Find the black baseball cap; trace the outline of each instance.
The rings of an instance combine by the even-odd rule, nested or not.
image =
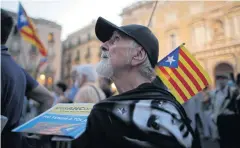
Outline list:
[[[1,9],[1,44],[5,44],[7,41],[12,29],[13,25],[13,23],[14,23],[12,18],[8,13],[8,12],[3,9]]]
[[[158,39],[156,37],[151,31],[148,27],[140,25],[135,24],[127,25],[119,27],[107,20],[101,17],[99,17],[96,23],[95,30],[96,35],[100,41],[105,42],[109,40],[113,34],[114,31],[118,31],[123,33],[125,34],[136,41],[136,42],[142,46],[147,53],[149,59],[152,66],[154,68],[158,61],[159,49]]]

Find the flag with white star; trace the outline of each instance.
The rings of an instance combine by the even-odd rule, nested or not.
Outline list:
[[[18,17],[17,20],[17,27],[20,33],[22,38],[34,46],[39,49],[39,51],[43,56],[47,56],[47,51],[43,44],[42,43],[35,29],[34,25],[32,21],[27,15],[21,3],[19,3]]]
[[[199,63],[195,58],[184,46],[184,44],[182,44],[174,50],[164,58],[156,65],[155,70],[157,74],[175,97],[182,104],[202,90],[211,83],[210,78],[208,74]]]

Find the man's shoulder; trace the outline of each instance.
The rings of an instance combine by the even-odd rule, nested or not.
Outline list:
[[[15,63],[16,62],[11,59],[12,58],[7,59],[8,58],[7,56],[5,61],[5,59],[2,59],[1,62],[1,70],[2,68],[1,74],[4,78],[8,79],[12,79],[12,80],[17,82],[21,82],[21,80],[26,79],[25,74],[21,67]]]

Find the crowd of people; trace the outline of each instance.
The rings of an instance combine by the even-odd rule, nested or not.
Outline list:
[[[57,103],[96,103],[106,98],[106,96],[111,96],[113,93],[110,87],[111,83],[110,80],[103,78],[98,78],[96,71],[94,66],[90,64],[83,64],[73,68],[72,73],[72,79],[73,85],[68,91],[67,86],[67,85],[62,82],[57,83],[54,90],[55,92],[55,101],[54,105]]]
[[[230,147],[232,148],[240,146],[238,135],[240,127],[239,128],[240,122],[240,116],[239,112],[240,106],[240,74],[237,75],[236,79],[232,79],[230,75],[224,74],[220,74],[216,76],[216,88],[211,90],[208,86],[201,92],[195,96],[190,100],[183,105],[185,109],[191,119],[193,128],[198,131],[202,139],[214,141],[219,143],[221,148],[225,148]]]
[[[134,24],[119,27],[99,16],[96,24],[95,33],[99,40],[103,42],[101,48],[102,52],[101,59],[96,67],[90,64],[84,64],[73,67],[72,72],[72,85],[68,86],[63,82],[58,82],[54,87],[54,91],[51,92],[41,85],[13,60],[5,44],[12,29],[13,23],[13,19],[1,8],[1,115],[8,118],[7,124],[3,129],[1,135],[2,148],[13,148],[30,147],[26,137],[20,133],[14,133],[10,131],[19,125],[28,112],[33,113],[29,106],[29,100],[33,100],[38,103],[36,115],[50,108],[58,103],[96,103],[89,116],[86,130],[80,137],[72,142],[74,148],[103,148],[121,148],[125,147],[138,148],[201,148],[201,138],[209,139],[219,141],[221,148],[236,148],[240,146],[239,136],[236,135],[240,132],[239,110],[240,108],[240,74],[238,74],[237,79],[234,83],[228,83],[229,77],[223,74],[216,77],[216,89],[212,89],[206,88],[187,102],[182,107],[156,74],[154,68],[158,61],[159,49],[158,40],[148,27]],[[119,94],[114,94],[110,86],[113,81],[116,86]]]

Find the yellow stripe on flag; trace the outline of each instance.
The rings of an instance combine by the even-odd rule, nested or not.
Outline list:
[[[204,85],[202,81],[195,71],[194,71],[188,63],[184,60],[182,56],[179,56],[179,59],[186,68],[188,71],[189,69],[189,71],[193,76],[199,84],[201,88],[204,88]]]
[[[36,46],[36,49],[37,47],[40,51],[41,47],[37,42],[36,44],[36,40],[22,33],[21,34],[22,36],[24,40],[25,40],[29,42],[34,46]]]
[[[178,96],[180,96],[178,92],[176,90],[168,80],[168,78],[166,78],[166,77],[160,70],[156,65],[155,70],[156,73],[167,87],[170,91],[171,89],[171,93],[174,95],[178,102],[182,104],[183,103],[185,102]]]
[[[203,75],[206,79],[209,85],[210,83],[211,85],[211,80],[208,74],[199,63],[196,59],[185,47],[186,46],[181,45],[180,46],[182,50],[193,62]]]
[[[32,38],[22,33],[20,33],[24,40],[25,40],[29,42],[35,46],[36,42],[35,39]]]
[[[26,26],[22,28],[23,31],[33,36],[33,32],[32,29],[27,26]]]
[[[177,70],[179,73],[183,78],[184,80],[185,78],[185,80],[191,88],[196,95],[198,93],[198,91],[196,87],[187,75],[185,74],[181,68],[177,68]]]
[[[183,92],[184,94],[187,98],[191,98],[191,96],[186,88],[182,83],[176,76],[172,71],[171,68],[165,67],[164,67],[170,76],[180,88]]]

